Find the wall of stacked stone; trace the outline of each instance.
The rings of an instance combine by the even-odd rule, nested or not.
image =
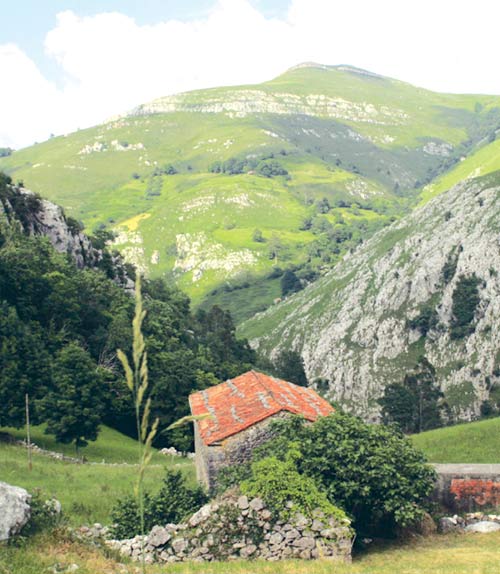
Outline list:
[[[293,513],[293,507],[288,508],[290,518],[283,520],[273,515],[260,498],[249,499],[245,496],[237,496],[233,494],[205,505],[184,524],[155,526],[145,538],[139,536],[126,540],[108,540],[107,544],[125,556],[140,560],[144,549],[146,563],[166,562],[230,560],[258,558],[273,561],[291,558],[306,559],[323,558],[350,563],[353,538],[353,532],[348,522],[326,516],[318,509],[310,519],[299,513]]]
[[[214,491],[217,483],[217,475],[222,468],[231,465],[237,465],[249,461],[255,448],[270,440],[274,436],[270,426],[273,421],[289,416],[288,412],[280,412],[233,435],[214,445],[205,445],[200,436],[197,423],[195,426],[195,448],[196,456],[195,460],[198,480],[207,487],[210,491]]]
[[[451,511],[456,513],[500,507],[500,464],[434,464],[438,477],[433,495],[433,499]]]

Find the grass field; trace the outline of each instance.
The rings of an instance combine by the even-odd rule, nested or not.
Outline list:
[[[500,417],[424,432],[411,437],[414,444],[425,453],[430,462],[441,463],[500,463]]]
[[[138,460],[137,442],[133,439],[117,431],[102,425],[97,441],[89,442],[88,445],[80,450],[80,454],[89,462],[123,463],[128,463],[135,464]],[[74,446],[57,443],[52,435],[44,434],[44,425],[31,427],[31,442],[44,449],[62,453],[75,458],[76,454]],[[0,432],[6,432],[18,439],[25,439],[25,430],[21,429],[5,428],[0,428]],[[165,456],[154,451],[152,463],[165,463]]]
[[[256,562],[241,561],[209,564],[197,563],[162,566],[148,566],[147,573],[152,574],[359,574],[497,574],[500,560],[500,532],[491,534],[461,535],[438,535],[423,539],[417,539],[405,544],[396,543],[379,545],[354,558],[351,565],[337,564],[321,560],[311,561]],[[106,556],[98,550],[57,537],[39,537],[22,546],[0,548],[0,574],[38,574],[51,571],[55,565],[59,565],[57,570],[52,571],[63,572],[70,564],[78,564],[78,574],[137,574],[137,565],[117,563],[112,555]]]
[[[27,466],[27,453],[25,448],[0,443],[0,481],[23,487],[32,492],[39,489],[46,498],[55,497],[61,502],[64,515],[70,524],[77,525],[96,522],[108,523],[111,509],[119,499],[132,493],[136,478],[137,444],[133,440],[105,427],[96,443],[91,443],[85,450],[85,457],[95,464],[80,464],[58,461],[43,455],[33,454],[33,470],[29,472]],[[151,466],[147,469],[145,479],[146,489],[153,491],[160,487],[166,468],[176,468],[185,473],[189,480],[194,481],[194,466],[189,459],[170,457],[155,453]],[[71,448],[55,444],[49,436],[43,435],[42,428],[34,428],[33,441],[40,446],[74,455]]]

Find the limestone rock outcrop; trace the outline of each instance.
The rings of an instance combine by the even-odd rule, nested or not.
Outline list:
[[[478,414],[481,405],[500,384],[500,183],[497,175],[463,182],[448,192],[435,198],[400,221],[379,232],[352,254],[348,255],[327,275],[305,289],[247,322],[241,330],[263,354],[272,358],[284,349],[293,349],[302,355],[310,382],[320,378],[327,381],[327,397],[343,404],[345,408],[372,420],[378,417],[379,407],[377,401],[387,384],[402,381],[404,374],[415,367],[418,357],[424,355],[435,368],[437,382],[444,393],[455,420],[471,418]],[[473,318],[462,337],[454,335],[455,312],[454,297],[463,278],[475,278],[480,299],[472,312]]]

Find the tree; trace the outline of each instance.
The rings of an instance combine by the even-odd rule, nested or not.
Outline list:
[[[9,306],[4,302],[0,302],[0,427],[7,426],[21,427],[25,422],[25,394],[28,393],[33,400],[42,395],[44,385],[50,383],[50,356],[44,347],[42,335],[39,328],[34,324],[30,326],[22,322],[19,318],[15,308]],[[36,423],[36,411],[32,410],[32,421]]]
[[[281,240],[277,234],[273,233],[268,243],[269,254],[269,258],[274,260],[277,265],[278,260],[282,253],[284,248],[283,244]]]
[[[382,408],[382,416],[385,423],[396,423],[402,431],[406,433],[414,432],[415,428],[415,415],[417,411],[417,398],[412,391],[400,383],[394,383],[386,386],[384,390],[384,395],[378,401]]]
[[[291,270],[286,270],[282,276],[280,281],[281,289],[281,293],[284,298],[287,294],[291,294],[299,291],[303,288],[300,280],[295,273]]]
[[[443,395],[435,381],[435,370],[431,363],[423,355],[413,370],[405,375],[403,382],[389,385],[385,388],[383,397],[378,401],[382,408],[382,413],[385,423],[397,423],[402,431],[408,433],[420,432],[441,426],[441,414],[443,407],[442,401]]]
[[[316,202],[316,206],[318,213],[325,214],[326,214],[330,211],[331,207],[329,202],[327,198],[325,197]]]
[[[102,386],[102,375],[89,355],[79,344],[72,342],[62,349],[56,357],[53,369],[53,378],[52,387],[43,398],[39,400],[37,405],[40,411],[43,421],[47,423],[46,433],[55,435],[57,441],[63,443],[75,443],[76,450],[87,445],[89,440],[93,442],[97,438],[103,413]]]
[[[172,164],[168,164],[164,167],[163,172],[164,174],[169,175],[174,175],[178,173],[178,171]]]
[[[278,356],[274,365],[274,369],[277,375],[284,380],[306,387],[308,386],[308,381],[305,372],[303,359],[298,352],[290,350],[283,350]]]
[[[469,277],[461,275],[458,280],[452,296],[452,319],[450,325],[450,334],[453,339],[463,338],[475,330],[473,325],[472,325],[477,307],[481,300],[478,288],[482,281],[474,274]]]

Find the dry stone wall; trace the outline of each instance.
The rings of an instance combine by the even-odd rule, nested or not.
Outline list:
[[[106,543],[121,554],[136,560],[140,559],[144,550],[146,563],[160,562],[169,563],[188,561],[203,561],[250,559],[258,558],[273,561],[291,558],[305,559],[324,558],[350,563],[353,534],[349,522],[326,516],[318,509],[310,519],[299,513],[293,513],[293,506],[289,508],[291,518],[285,520],[275,516],[260,498],[249,499],[245,496],[227,495],[222,499],[213,501],[200,509],[185,524],[156,526],[145,537],[139,536],[126,540],[110,540]]]

